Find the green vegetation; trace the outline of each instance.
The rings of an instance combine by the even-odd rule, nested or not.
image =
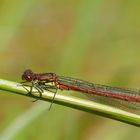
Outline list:
[[[140,78],[139,74],[140,64],[139,66],[140,58],[139,54],[140,50],[139,29],[140,24],[139,13],[139,1],[105,1],[101,0],[89,1],[84,0],[80,1],[51,1],[39,0],[41,1],[32,0],[28,1],[24,0],[19,1],[15,0],[9,1],[4,0],[0,2],[0,47],[1,67],[0,71],[2,80],[3,79],[20,82],[22,73],[26,68],[30,68],[37,72],[54,72],[60,75],[75,77],[92,82],[116,86],[137,88],[140,89]],[[140,139],[139,128],[134,126],[98,116],[85,112],[63,106],[53,104],[51,111],[48,111],[50,103],[40,101],[33,103],[31,102],[30,98],[16,95],[2,90],[0,92],[0,103],[1,107],[0,118],[0,134],[3,138],[12,140],[19,140],[32,139],[37,140],[41,139],[58,140],[125,140]],[[65,94],[63,97],[74,93],[65,92],[61,92],[58,94]],[[80,98],[78,93],[71,96],[74,98]],[[21,92],[25,94],[25,90]],[[139,125],[139,121],[135,123]]]

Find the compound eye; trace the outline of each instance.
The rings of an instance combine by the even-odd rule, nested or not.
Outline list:
[[[29,70],[25,70],[22,76],[22,80],[24,80],[31,81],[32,79],[33,74],[31,70],[27,69]]]
[[[26,77],[30,80],[31,80],[31,76],[29,75]]]
[[[27,76],[28,79],[30,79],[30,76]]]

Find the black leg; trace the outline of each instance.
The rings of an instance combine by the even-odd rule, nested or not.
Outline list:
[[[30,93],[31,90],[29,90],[25,87],[30,87],[31,89],[32,85],[24,84],[21,85],[17,85],[19,86],[22,86],[28,93],[26,94],[31,94],[31,91]]]
[[[32,89],[33,91],[33,86],[37,91],[38,92],[39,92],[41,98],[43,90],[40,85],[39,86],[37,82],[36,84],[33,80],[32,83],[31,81],[32,85],[26,84],[26,82],[22,82],[20,83],[23,84],[18,86],[23,86],[23,88],[27,90],[28,93],[26,94],[31,95],[33,93]],[[30,90],[29,90],[25,87],[30,87]],[[34,102],[38,100],[37,98],[35,101],[32,102]]]
[[[33,100],[33,102],[35,102],[40,98],[42,97],[42,94],[44,90],[46,90],[54,93],[54,95],[51,102],[49,109],[50,110],[54,101],[58,88],[56,86],[41,84],[43,83],[39,84],[38,83],[34,81],[30,82],[33,84],[31,85],[26,84],[26,82],[21,82],[22,85],[20,85],[24,87],[22,88],[25,88],[28,92],[29,95],[33,94],[32,93],[33,88],[35,88],[40,95],[38,99]],[[30,89],[30,90],[27,89],[26,86],[31,88]]]
[[[58,88],[57,88],[52,99],[49,109],[50,110],[54,101],[56,93],[57,93]]]
[[[41,85],[40,87],[43,89],[54,93],[54,95],[51,102],[49,109],[50,110],[54,101],[56,93],[57,93],[58,88],[56,86],[48,85]],[[51,90],[56,90],[54,91]]]
[[[32,87],[33,87],[37,90],[40,95],[39,98],[43,97],[42,96],[43,90],[41,86],[37,83],[32,83]],[[36,99],[32,102],[35,102],[39,99]],[[32,92],[32,89],[31,90]]]

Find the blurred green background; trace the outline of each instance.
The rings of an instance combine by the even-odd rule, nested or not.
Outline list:
[[[0,72],[1,78],[14,81],[20,82],[22,73],[25,69],[30,68],[36,72],[54,72],[61,75],[74,77],[97,83],[123,87],[140,88],[140,38],[140,20],[139,16],[140,10],[139,6],[140,2],[135,0],[134,1],[118,0],[80,0],[82,1],[76,0],[59,0],[61,1],[53,0],[20,0],[22,1],[14,0],[9,1],[3,0],[0,3]],[[48,111],[50,103],[40,101],[33,103],[31,98],[24,97],[6,92],[0,91],[0,104],[1,108],[0,115],[0,136],[5,140],[32,140],[30,139],[39,140],[133,140],[138,140],[140,137],[139,129],[140,128],[92,114],[87,113],[77,110],[53,104],[51,111]]]

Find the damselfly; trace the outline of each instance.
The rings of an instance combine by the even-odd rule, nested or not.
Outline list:
[[[70,90],[79,92],[84,93],[90,97],[90,99],[100,103],[103,103],[108,105],[113,106],[117,108],[121,108],[128,111],[135,113],[140,113],[140,90],[134,89],[121,88],[117,87],[113,87],[97,84],[95,84],[81,80],[73,78],[62,76],[57,75],[54,73],[33,73],[30,69],[26,70],[25,70],[22,76],[22,80],[25,80],[25,82],[31,82],[30,95],[32,92],[32,88],[35,87],[38,91],[40,94],[40,98],[44,90],[50,90],[48,91],[55,90],[53,100],[52,98],[52,103],[54,99],[58,89],[63,90]],[[51,83],[51,85],[47,85],[47,83]]]

